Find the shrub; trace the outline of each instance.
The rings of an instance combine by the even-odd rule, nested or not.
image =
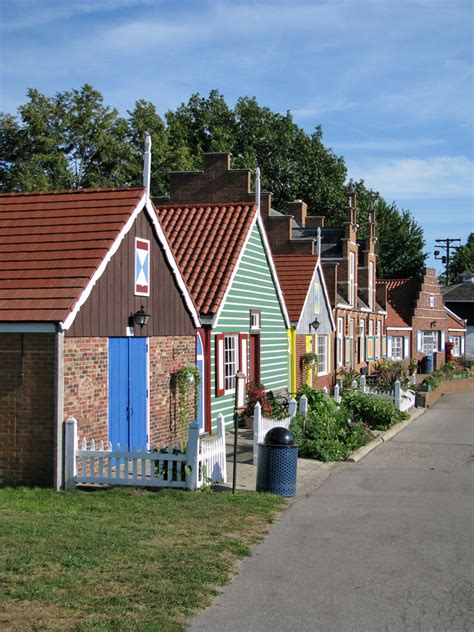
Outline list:
[[[399,422],[409,418],[408,414],[398,410],[390,400],[356,391],[342,393],[342,409],[352,418],[353,422],[365,423],[378,430],[384,430]]]
[[[312,458],[324,461],[340,461],[346,459],[351,452],[367,442],[370,438],[370,432],[363,424],[353,423],[347,416],[346,412],[338,408],[334,400],[323,392],[312,389],[308,392],[305,387],[305,394],[311,396],[311,402],[308,413],[305,417],[299,414],[294,417],[291,423],[290,428],[294,436],[295,442],[299,447],[299,456],[307,458]]]
[[[360,373],[352,369],[339,369],[337,373],[337,378],[341,381],[343,390],[348,390],[352,389],[352,384],[354,380],[358,380],[360,377]]]
[[[332,400],[324,391],[315,389],[310,386],[305,384],[298,389],[296,397],[297,401],[299,401],[302,395],[306,396],[308,403],[308,409],[309,411],[317,407],[322,404],[329,406],[329,404]]]
[[[392,390],[396,381],[399,381],[402,389],[407,390],[413,388],[412,383],[409,378],[409,368],[404,366],[401,362],[393,361],[383,361],[377,363],[374,368],[374,373],[367,378],[367,382],[371,387],[381,392],[388,392]]]

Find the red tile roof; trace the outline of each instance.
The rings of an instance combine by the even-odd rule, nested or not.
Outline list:
[[[387,287],[387,308],[386,327],[411,327],[411,323],[416,301],[420,287],[420,282],[415,279],[407,278],[409,279],[390,279],[377,281],[377,283],[384,283]]]
[[[256,213],[256,205],[243,202],[218,205],[199,205],[193,206],[155,205],[157,214],[180,270],[199,313],[209,315],[216,313],[219,307],[251,225]]]
[[[295,321],[299,320],[315,269],[317,258],[315,255],[292,255],[273,255],[275,265],[286,304],[290,320]]]
[[[0,321],[64,321],[144,194],[144,188],[130,189],[91,189],[38,193],[22,193],[0,194]]]

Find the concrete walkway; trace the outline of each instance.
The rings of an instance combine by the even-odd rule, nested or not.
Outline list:
[[[257,546],[252,557],[243,561],[239,573],[210,608],[191,621],[190,630],[245,632],[273,631],[388,632],[454,632],[474,629],[474,622],[469,617],[472,575],[473,492],[470,465],[473,444],[472,415],[474,396],[472,392],[446,397],[391,440],[384,443],[359,462],[336,464],[311,492],[293,502],[264,542]]]
[[[238,428],[238,437],[236,489],[246,491],[255,491],[256,487],[256,479],[257,469],[253,462],[253,431],[243,428]],[[329,475],[329,471],[334,465],[334,463],[325,463],[309,459],[302,459],[298,459],[297,474],[297,496],[301,496],[305,494],[316,485],[320,484]],[[227,457],[227,484],[219,486],[221,490],[230,490],[232,486],[233,475],[234,431],[226,431]]]

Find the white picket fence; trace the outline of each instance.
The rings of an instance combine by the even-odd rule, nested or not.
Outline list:
[[[261,405],[257,402],[254,409],[253,424],[253,462],[256,466],[258,462],[258,444],[263,442],[264,438],[268,431],[276,427],[283,427],[288,429],[292,419],[295,415],[297,411],[297,403],[295,399],[291,398],[289,401],[288,413],[288,417],[278,420],[262,417],[261,410]],[[306,396],[304,395],[300,398],[299,405],[299,412],[302,414],[306,414],[308,409],[308,404]]]
[[[131,451],[122,449],[118,443],[114,448],[108,441],[105,445],[102,441],[97,444],[93,439],[88,442],[83,437],[80,447],[78,441],[77,420],[72,416],[64,422],[65,434],[65,488],[70,489],[79,484],[99,484],[146,487],[167,487],[196,489],[207,483],[226,482],[226,454],[224,418],[219,414],[216,435],[208,440],[202,440],[197,422],[190,423],[185,454],[181,450],[182,446],[178,443],[176,453],[172,444],[166,447],[160,446],[159,451],[151,451],[147,449]]]
[[[397,380],[394,384],[394,388],[389,391],[382,391],[372,388],[367,385],[365,376],[361,376],[358,382],[355,379],[352,383],[352,390],[359,390],[363,393],[371,394],[377,397],[388,399],[393,402],[397,409],[402,411],[406,411],[412,408],[415,404],[415,393],[410,390],[405,390],[401,388],[401,383]],[[337,383],[334,388],[334,397],[337,403],[341,402],[340,388]],[[412,383],[415,384],[416,378],[415,374],[412,375]]]

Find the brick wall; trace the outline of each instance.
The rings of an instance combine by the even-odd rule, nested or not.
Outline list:
[[[149,339],[150,403],[150,444],[155,445],[161,443],[168,444],[184,438],[187,431],[180,433],[177,397],[171,375],[181,365],[195,364],[195,336],[181,336],[179,337],[154,337]],[[192,385],[189,389],[188,403],[189,407],[188,416],[189,421],[194,419],[194,396]]]
[[[105,442],[108,438],[108,338],[100,337],[85,337],[69,338],[64,339],[64,420],[73,415],[78,420],[78,436]]]
[[[440,331],[445,331],[447,340],[449,321],[445,309],[441,292],[435,268],[426,268],[424,276],[417,299],[411,324],[413,329],[412,342],[412,357],[419,359],[425,354],[416,351],[416,334],[417,330],[432,331],[437,331],[440,337]],[[430,307],[430,296],[434,297],[434,307]],[[438,354],[440,357],[437,364],[442,364],[441,359],[441,355],[444,359],[444,349],[442,354]]]
[[[64,344],[64,419],[72,415],[78,420],[78,436],[108,441],[108,339],[97,337],[79,338],[66,338]],[[185,438],[179,436],[178,409],[171,374],[182,364],[186,365],[195,363],[195,336],[164,336],[149,338],[149,386],[150,444],[174,442],[179,438]],[[189,420],[193,415],[193,388],[189,390]]]
[[[329,393],[332,393],[335,380],[333,368],[334,335],[330,335],[330,349],[329,353],[330,371],[329,375],[319,376],[317,374],[317,369],[311,369],[310,375],[311,375],[310,385],[316,389],[321,390],[326,386]],[[301,360],[302,355],[306,353],[306,335],[300,334],[296,334],[296,389],[298,389],[304,384],[308,383],[308,370],[303,367]]]
[[[255,201],[255,193],[250,191],[250,169],[230,169],[231,154],[227,153],[211,153],[203,155],[203,171],[191,172],[170,172],[170,197],[156,198],[157,203],[169,202],[175,204],[217,203]]]
[[[0,334],[0,484],[24,484],[53,485],[53,475],[55,399],[54,394],[55,366],[55,334]]]

